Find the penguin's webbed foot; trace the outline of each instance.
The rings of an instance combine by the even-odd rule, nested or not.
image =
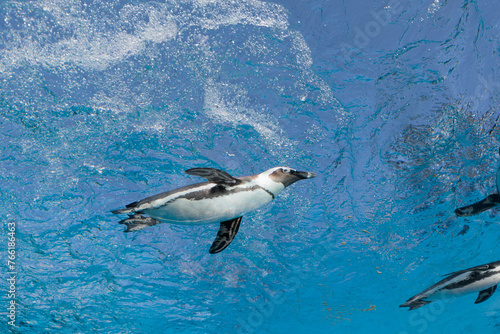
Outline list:
[[[161,222],[153,218],[144,216],[139,214],[135,214],[124,220],[119,221],[120,224],[125,224],[127,228],[126,228],[125,232],[131,232],[141,230],[149,226],[153,226],[160,223]]]

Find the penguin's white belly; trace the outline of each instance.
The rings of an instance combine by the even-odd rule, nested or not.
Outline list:
[[[195,199],[178,198],[169,203],[158,208],[144,210],[145,213],[154,218],[166,223],[193,225],[217,223],[239,217],[260,207],[272,201],[271,195],[267,192],[261,189],[254,189],[251,191],[241,191],[211,198]]]

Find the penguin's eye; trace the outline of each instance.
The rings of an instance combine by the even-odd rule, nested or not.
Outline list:
[[[282,168],[282,172],[285,173],[290,173],[291,170],[288,168]]]

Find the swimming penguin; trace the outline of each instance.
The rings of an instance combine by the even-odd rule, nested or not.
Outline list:
[[[482,303],[492,296],[500,282],[500,261],[494,262],[447,274],[446,278],[407,300],[407,301],[399,307],[409,307],[409,310],[413,310],[437,300],[455,297],[476,292],[480,292],[474,304]]]
[[[208,252],[212,254],[222,251],[231,243],[239,229],[240,223],[243,215],[257,209],[270,202],[285,188],[299,180],[314,178],[317,174],[310,172],[303,172],[285,167],[276,167],[256,175],[235,178],[223,171],[212,168],[195,168],[184,171],[188,174],[205,178],[208,182],[199,183],[190,185],[166,192],[129,204],[123,209],[112,210],[113,214],[129,214],[129,218],[118,222],[127,226],[126,232],[135,231],[164,222],[173,224],[192,225],[208,224],[220,222],[220,228],[216,238]]]
[[[496,178],[497,193],[489,195],[484,199],[471,205],[459,208],[455,210],[455,214],[460,217],[464,217],[473,215],[478,214],[482,212],[497,206],[500,205],[500,166],[497,171]]]

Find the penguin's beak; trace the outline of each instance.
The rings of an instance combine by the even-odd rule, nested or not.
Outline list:
[[[292,173],[300,179],[308,179],[316,177],[316,174],[313,172],[312,172],[295,171]]]

